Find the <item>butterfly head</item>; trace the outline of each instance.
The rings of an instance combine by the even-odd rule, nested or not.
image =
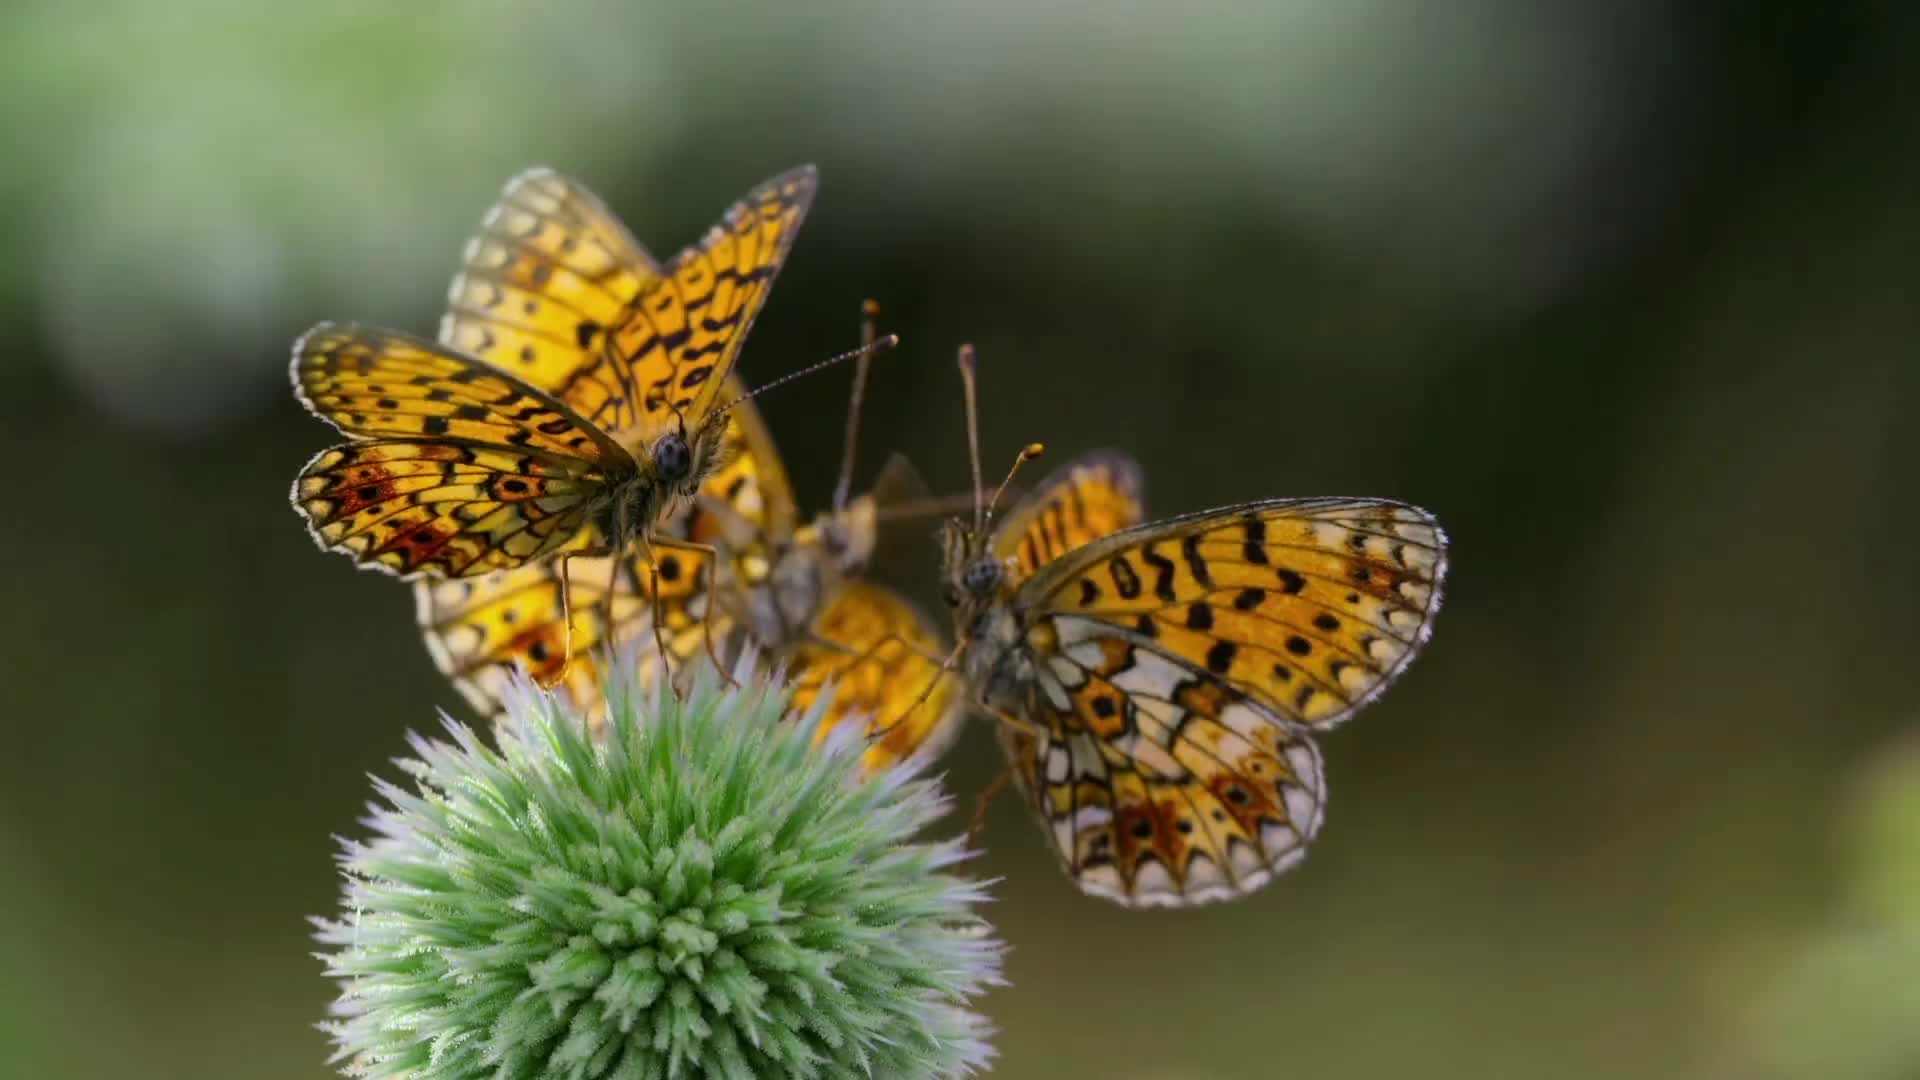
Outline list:
[[[980,607],[993,599],[1006,576],[1004,563],[986,548],[988,538],[985,532],[957,519],[950,519],[943,524],[939,537],[943,555],[942,559],[943,597],[963,624],[970,623]]]
[[[873,554],[878,532],[877,502],[870,496],[861,496],[851,500],[843,509],[823,513],[812,523],[798,531],[793,539],[795,548],[816,547],[841,574],[857,573],[864,569]]]
[[[990,550],[993,513],[1019,467],[1045,453],[1045,445],[1035,442],[1023,447],[1003,481],[988,500],[985,492],[979,454],[976,359],[972,345],[964,345],[959,348],[958,364],[963,378],[974,509],[971,525],[954,519],[947,522],[941,534],[946,601],[955,609],[962,627],[974,624],[981,609],[1001,591],[1008,573],[1005,560]]]
[[[673,431],[666,434],[656,441],[652,449],[652,460],[655,473],[664,483],[679,488],[692,470],[692,452],[682,431]]]
[[[665,490],[683,498],[695,497],[706,479],[726,463],[727,443],[726,437],[727,419],[722,413],[711,414],[697,427],[690,430],[681,416],[675,428],[661,435],[654,443],[650,451],[653,479]]]

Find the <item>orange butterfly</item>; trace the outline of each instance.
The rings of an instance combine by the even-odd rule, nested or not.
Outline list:
[[[1119,453],[1090,454],[1057,471],[996,526],[992,505],[981,498],[972,353],[962,349],[977,509],[971,522],[949,521],[942,538],[946,598],[954,609],[959,670],[977,706],[995,716],[1011,766],[1067,872],[1082,890],[1129,906],[1181,906],[1246,895],[1299,861],[1322,823],[1326,788],[1314,736],[1344,721],[1398,678],[1429,638],[1446,570],[1446,538],[1430,513],[1402,503],[1368,498],[1270,499],[1145,523],[1140,469]]]

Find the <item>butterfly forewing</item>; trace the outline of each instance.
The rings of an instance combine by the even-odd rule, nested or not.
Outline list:
[[[995,533],[995,553],[1012,560],[1008,584],[1017,584],[1075,548],[1137,524],[1144,518],[1145,485],[1143,472],[1135,461],[1116,451],[1101,451],[1080,456],[1048,476],[1003,519]]]
[[[1018,603],[1053,615],[1063,643],[1100,624],[1128,631],[1132,640],[1176,659],[1292,721],[1321,730],[1339,723],[1396,678],[1424,642],[1439,603],[1445,568],[1445,538],[1430,514],[1386,499],[1267,500],[1160,522],[1098,541],[1051,565],[1024,588]]]
[[[591,423],[544,391],[492,366],[411,335],[350,324],[321,323],[297,340],[290,372],[296,395],[309,410],[347,435],[365,438],[455,441],[543,455],[595,467],[611,473],[633,470],[632,458]]]
[[[614,334],[614,348],[627,365],[638,403],[638,425],[645,432],[663,430],[679,416],[695,427],[715,405],[721,383],[732,371],[748,330],[761,308],[818,187],[816,171],[809,164],[762,183],[732,207],[700,243],[676,255],[661,278],[645,287]]]
[[[449,291],[449,309],[441,324],[440,339],[448,345],[493,364],[562,399],[591,422],[616,437],[636,426],[631,373],[624,360],[607,347],[607,336],[642,290],[659,283],[665,272],[596,196],[573,180],[545,168],[535,168],[512,178],[465,249],[462,266]]]
[[[774,536],[785,536],[795,528],[798,509],[790,480],[762,416],[750,400],[743,400],[727,413],[727,425],[721,455],[723,463],[705,482],[682,537],[711,544],[725,535],[729,517]],[[745,391],[737,378],[730,378],[723,391],[729,400],[741,399]]]

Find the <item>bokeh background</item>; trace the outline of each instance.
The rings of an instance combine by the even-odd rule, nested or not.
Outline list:
[[[1435,509],[1455,538],[1449,603],[1428,653],[1377,707],[1327,739],[1331,817],[1306,865],[1248,901],[1193,912],[1128,914],[1071,890],[1013,799],[996,807],[987,835],[1013,984],[984,1003],[1001,1028],[999,1076],[1190,1080],[1269,1077],[1920,1077],[1920,692],[1914,679],[1920,432],[1920,103],[1911,80],[1920,20],[1910,5],[1513,0],[904,5],[875,0],[688,4],[16,3],[0,19],[0,414],[5,744],[0,761],[0,1070],[14,1077],[323,1078],[328,997],[304,920],[335,905],[333,850],[409,730],[460,704],[419,647],[405,589],[315,550],[283,500],[291,474],[330,437],[286,393],[286,345],[312,321],[345,317],[432,333],[459,247],[508,174],[541,161],[586,179],[657,253],[674,251],[751,183],[805,159],[820,164],[823,192],[742,361],[758,381],[848,346],[861,297],[878,297],[907,346],[877,367],[864,447],[870,467],[897,448],[943,491],[966,478],[953,347],[979,345],[989,461],[1034,438],[1066,453],[1117,444],[1144,461],[1159,514],[1278,494],[1381,493]],[[827,499],[844,406],[844,371],[781,390],[765,407],[805,499]],[[879,573],[931,602],[934,551],[919,524],[890,536]],[[956,789],[979,791],[997,764],[982,724],[950,756]]]

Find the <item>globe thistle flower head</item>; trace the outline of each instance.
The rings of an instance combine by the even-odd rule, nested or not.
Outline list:
[[[976,912],[984,886],[953,872],[966,855],[962,841],[913,839],[948,807],[935,781],[896,770],[865,776],[860,732],[849,725],[815,745],[816,714],[783,725],[784,696],[762,681],[723,691],[709,668],[685,697],[643,690],[631,679],[610,681],[605,742],[589,740],[583,716],[528,683],[515,688],[493,749],[466,727],[447,719],[443,739],[411,738],[412,756],[399,762],[415,790],[377,780],[368,841],[343,841],[343,914],[317,923],[327,973],[340,984],[328,1031],[343,1073],[366,1077],[451,1078],[928,1077],[970,1074],[989,1061],[988,1024],[968,1004],[999,978],[1002,947]]]

